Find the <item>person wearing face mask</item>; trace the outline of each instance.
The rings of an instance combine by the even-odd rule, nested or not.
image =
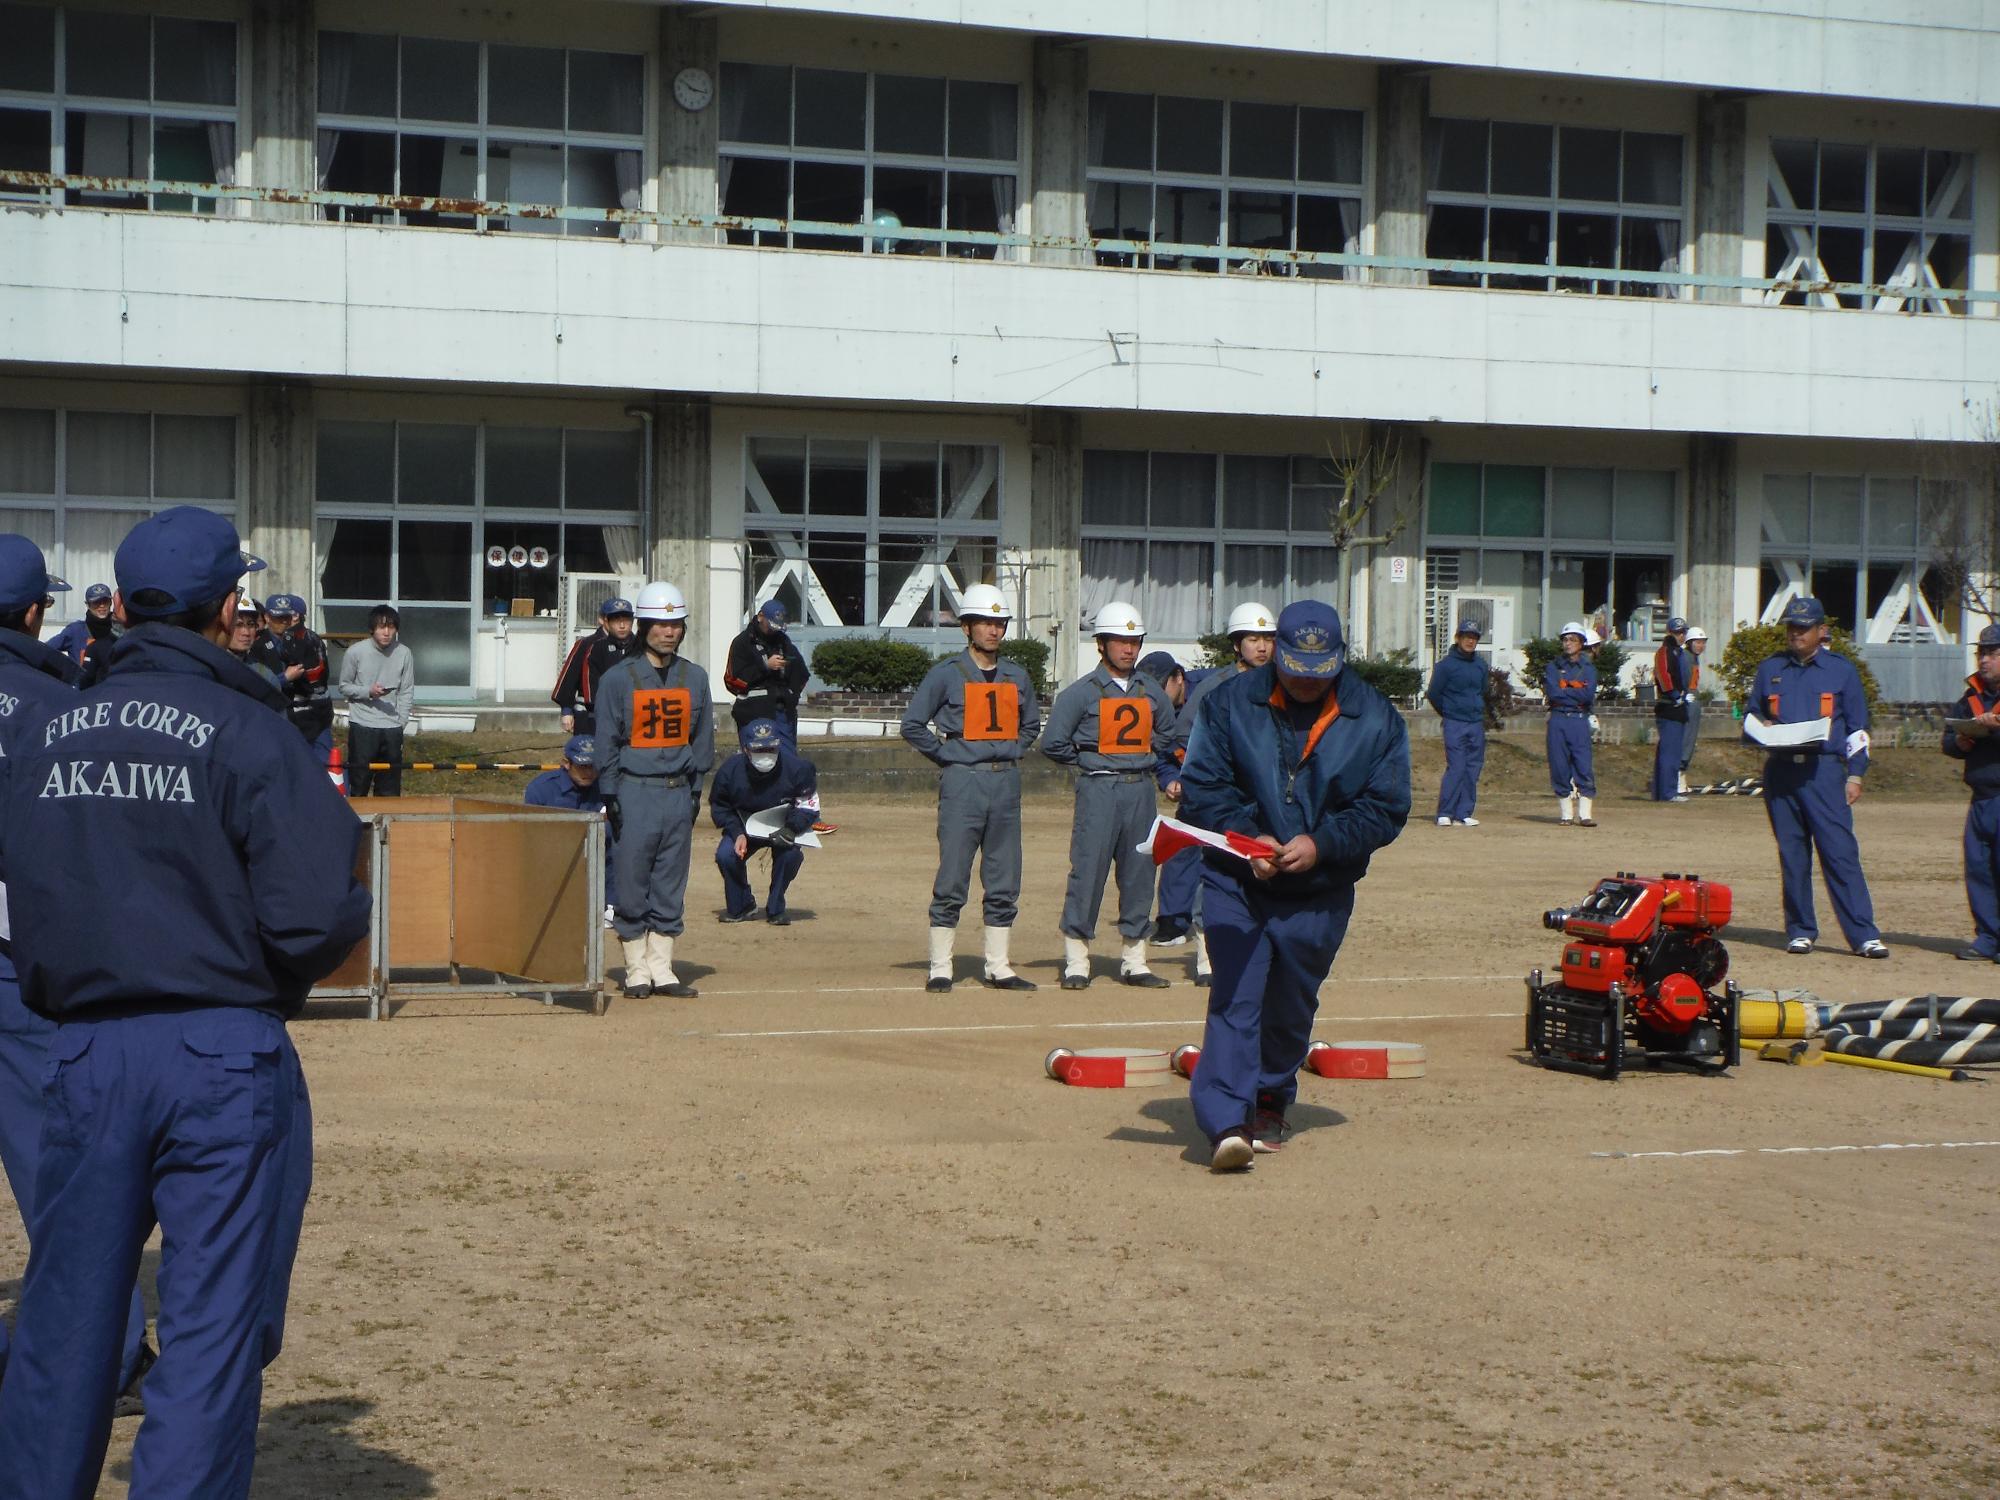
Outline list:
[[[748,872],[748,859],[759,848],[769,848],[772,858],[770,888],[763,914],[770,926],[789,925],[785,895],[805,859],[796,840],[811,830],[819,810],[815,767],[784,743],[782,732],[774,720],[758,719],[745,724],[739,732],[740,753],[727,759],[717,772],[711,797],[711,817],[722,835],[715,857],[722,876],[727,906],[720,919],[727,924],[751,920],[759,914]],[[782,826],[770,837],[750,834],[747,825],[752,815],[776,809],[783,814]]]

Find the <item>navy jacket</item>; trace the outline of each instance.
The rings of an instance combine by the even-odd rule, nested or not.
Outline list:
[[[0,759],[15,754],[15,737],[27,722],[49,715],[74,701],[78,669],[76,662],[54,646],[13,631],[0,631]],[[16,976],[9,938],[0,934],[0,982],[12,984]],[[4,901],[4,887],[0,887],[0,901]]]
[[[1338,711],[1301,763],[1297,750],[1300,737],[1271,699],[1278,682],[1270,665],[1239,674],[1205,697],[1198,711],[1182,776],[1181,819],[1204,829],[1274,837],[1281,843],[1306,832],[1313,835],[1321,860],[1311,871],[1259,881],[1244,862],[1219,853],[1205,855],[1211,869],[1256,890],[1294,899],[1352,884],[1365,874],[1371,855],[1398,837],[1411,808],[1411,771],[1406,724],[1390,702],[1353,672],[1342,672],[1334,688]]]
[[[559,767],[541,773],[528,783],[523,798],[524,804],[577,811],[601,811],[603,804],[602,792],[594,780],[589,786],[579,786],[566,771]]]
[[[1425,696],[1442,719],[1451,721],[1484,723],[1489,670],[1476,656],[1463,653],[1455,645],[1435,664]]]
[[[1686,705],[1692,698],[1696,667],[1694,658],[1677,639],[1670,637],[1656,650],[1654,659],[1655,709]]]
[[[189,631],[152,623],[132,628],[114,647],[104,680],[70,700],[53,703],[19,729],[0,773],[0,878],[7,879],[23,998],[30,1009],[60,1021],[120,1008],[254,1007],[294,1016],[312,985],[338,967],[369,927],[369,895],[353,875],[362,826],[283,712],[283,696],[231,655]]]
[[[819,810],[815,766],[789,748],[780,746],[778,767],[762,776],[751,765],[747,753],[740,752],[727,759],[717,771],[711,796],[711,815],[715,825],[730,839],[747,832],[745,823],[752,814],[786,805],[785,825],[793,834],[811,830]]]
[[[1758,667],[1746,713],[1753,713],[1769,724],[1801,723],[1827,716],[1832,721],[1826,741],[1768,754],[1819,754],[1846,760],[1847,775],[1864,776],[1869,763],[1868,740],[1869,715],[1859,671],[1843,657],[1821,647],[1808,662],[1800,663],[1787,651],[1767,657]]]
[[[1957,733],[1948,729],[1944,732],[1942,748],[1946,755],[1966,762],[1963,778],[1976,802],[2000,795],[2000,733],[1974,739],[1970,750],[1959,747]],[[1949,716],[1953,718],[1972,718],[2000,707],[2000,690],[1986,690],[1976,674],[1967,679],[1967,691],[1955,704]]]
[[[1587,655],[1580,654],[1573,663],[1566,655],[1559,655],[1546,666],[1543,683],[1548,709],[1554,714],[1590,714],[1595,701],[1597,689],[1596,668]]]

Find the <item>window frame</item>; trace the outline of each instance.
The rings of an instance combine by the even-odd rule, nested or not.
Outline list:
[[[1856,471],[1774,470],[1765,472],[1759,490],[1760,512],[1757,591],[1760,625],[1775,622],[1792,596],[1808,593],[1822,600],[1831,621],[1848,629],[1860,646],[1873,650],[1926,645],[1957,645],[1956,632],[1946,624],[1924,589],[1925,576],[1935,568],[1933,546],[1927,539],[1926,512],[1935,490],[1949,482],[1926,479],[1919,471],[1863,470]],[[1857,517],[1858,541],[1814,542],[1815,492],[1820,482],[1858,482],[1862,491]],[[1890,634],[1907,633],[1908,640],[1869,641],[1875,612],[1868,610],[1871,570],[1891,566],[1911,570],[1909,599]],[[1770,482],[1775,479],[1805,481],[1808,535],[1798,543],[1772,542],[1763,535],[1763,518],[1769,514]],[[1912,541],[1907,545],[1878,543],[1873,537],[1872,516],[1877,485],[1907,487],[1915,503]],[[1822,568],[1851,568],[1855,575],[1853,596],[1845,600],[1827,600],[1814,576]],[[1774,589],[1768,576],[1785,563],[1793,565],[1802,576],[1790,579],[1779,572]],[[1928,644],[1916,638],[1923,627],[1931,630],[1936,638]]]

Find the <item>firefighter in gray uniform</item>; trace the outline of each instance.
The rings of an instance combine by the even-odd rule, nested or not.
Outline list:
[[[672,964],[674,940],[681,932],[692,835],[703,779],[713,767],[712,703],[706,671],[680,654],[689,613],[681,590],[665,582],[651,582],[638,591],[634,616],[642,648],[602,675],[596,692],[598,782],[613,840],[613,926],[622,943],[625,966],[624,994],[641,999],[657,991],[673,997],[694,997],[698,991],[678,981]]]
[[[1089,944],[1095,934],[1107,874],[1115,870],[1119,899],[1118,929],[1122,938],[1120,977],[1128,985],[1165,988],[1167,981],[1147,968],[1145,944],[1154,892],[1154,860],[1137,847],[1147,839],[1156,815],[1155,777],[1163,766],[1173,766],[1175,709],[1157,683],[1135,668],[1145,631],[1136,608],[1116,601],[1099,610],[1093,627],[1101,657],[1098,668],[1057,695],[1041,749],[1051,760],[1078,768],[1069,875],[1061,924],[1064,937],[1063,989],[1083,989],[1090,983]]]
[[[1027,671],[997,654],[1012,613],[998,588],[980,583],[966,589],[957,609],[969,649],[933,667],[922,680],[900,724],[903,739],[939,767],[938,836],[940,859],[930,910],[928,991],[938,993],[952,989],[954,932],[968,894],[973,854],[980,853],[984,901],[984,982],[1002,990],[1033,990],[1037,986],[1013,970],[1007,953],[1021,884],[1021,759],[1040,733],[1040,712]]]

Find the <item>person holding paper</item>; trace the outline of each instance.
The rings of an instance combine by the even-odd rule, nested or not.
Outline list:
[[[1823,648],[1828,635],[1824,607],[1815,597],[1794,597],[1780,617],[1787,630],[1788,650],[1768,657],[1758,668],[1744,718],[1746,739],[1767,745],[1764,803],[1779,851],[1788,954],[1810,954],[1819,935],[1811,888],[1812,856],[1817,850],[1823,882],[1843,933],[1854,954],[1884,960],[1891,952],[1880,940],[1853,830],[1851,805],[1859,799],[1869,762],[1868,707],[1859,674],[1848,660]],[[1801,742],[1782,727],[1815,725],[1816,737]],[[1758,737],[1761,724],[1780,727],[1783,746]]]
[[[1323,984],[1347,930],[1358,884],[1374,853],[1400,835],[1411,809],[1410,757],[1405,722],[1386,698],[1344,668],[1344,639],[1337,611],[1318,601],[1299,601],[1279,614],[1272,662],[1231,678],[1201,701],[1182,770],[1181,818],[1198,828],[1264,840],[1269,856],[1250,860],[1217,850],[1203,852],[1203,916],[1213,971],[1201,1058],[1190,1089],[1195,1119],[1213,1144],[1212,1171],[1240,1171],[1281,1145]]]
[[[1956,954],[1957,959],[2000,961],[2000,624],[1990,624],[1978,635],[1976,672],[1967,679],[1967,691],[1953,708],[1950,718],[1985,726],[1985,734],[1968,734],[1949,726],[1944,733],[1943,753],[1965,762],[1964,780],[1972,795],[1963,836],[1965,879],[1975,933],[1972,943]]]

